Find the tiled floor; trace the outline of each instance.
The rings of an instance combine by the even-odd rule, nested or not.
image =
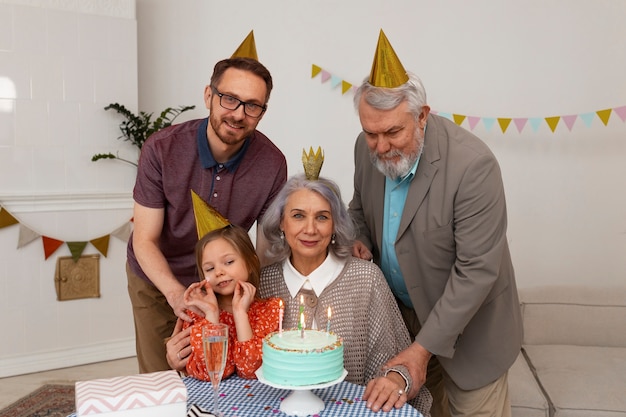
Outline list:
[[[136,374],[138,373],[138,369],[136,357],[122,359],[74,367],[17,376],[4,378],[0,378],[0,410],[43,385],[47,383],[63,382],[94,379]]]

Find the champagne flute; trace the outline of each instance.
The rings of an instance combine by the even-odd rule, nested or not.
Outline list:
[[[223,415],[219,412],[218,401],[219,386],[225,368],[228,348],[228,325],[220,323],[210,323],[202,326],[202,339],[206,368],[212,384],[214,395],[214,415],[220,417]]]

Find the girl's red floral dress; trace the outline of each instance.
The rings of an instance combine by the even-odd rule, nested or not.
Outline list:
[[[237,341],[234,319],[232,313],[220,310],[219,321],[229,326],[229,336],[227,360],[223,376],[225,379],[236,371],[238,376],[248,379],[256,379],[255,371],[262,365],[262,339],[268,334],[278,330],[279,310],[280,298],[271,298],[262,300],[256,300],[249,306],[248,317],[254,335],[250,340],[243,342]],[[191,326],[190,341],[192,351],[186,366],[186,371],[188,375],[201,380],[210,381],[206,368],[202,343],[202,325],[209,322],[206,319],[192,312],[187,312],[192,318],[194,323],[184,322],[183,330]]]

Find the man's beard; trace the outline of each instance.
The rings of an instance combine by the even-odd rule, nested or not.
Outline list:
[[[211,113],[209,115],[209,122],[212,128],[219,140],[223,143],[227,145],[234,145],[239,143],[246,139],[249,135],[249,132],[242,137],[233,137],[229,135],[221,135],[220,129],[221,123],[226,121],[223,119],[219,119]],[[231,124],[236,125],[238,124],[231,122]]]
[[[392,150],[380,156],[374,151],[370,151],[370,159],[372,163],[382,174],[391,179],[395,180],[403,177],[407,175],[418,159],[423,149],[423,141],[420,141],[415,152],[405,154],[398,150]],[[399,157],[399,160],[394,162],[390,159]]]

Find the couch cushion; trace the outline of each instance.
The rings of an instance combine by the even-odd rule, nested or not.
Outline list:
[[[580,286],[545,286],[541,287],[519,289],[522,308],[524,328],[524,345],[544,345],[555,344],[593,346],[626,347],[626,291],[626,287],[610,287],[600,288]]]
[[[524,347],[532,366],[549,398],[556,410],[555,417],[608,416],[626,416],[626,348],[553,345],[530,345]]]
[[[549,409],[548,402],[544,396],[524,356],[521,352],[518,357],[510,369],[508,375],[509,392],[512,410],[512,417],[549,417]]]

